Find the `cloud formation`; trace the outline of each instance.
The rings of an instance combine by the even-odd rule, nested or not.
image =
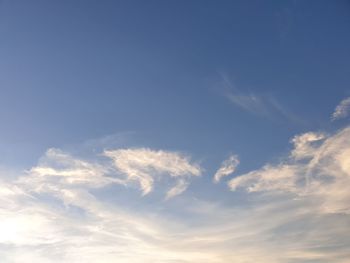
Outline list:
[[[350,108],[350,97],[343,99],[335,109],[335,110],[332,115],[332,120],[335,120],[345,118],[348,116]]]
[[[63,185],[70,185],[71,187],[82,186],[89,188],[101,188],[113,184],[117,184],[126,186],[137,183],[143,195],[149,194],[153,189],[156,182],[162,179],[169,179],[174,178],[176,184],[170,188],[166,194],[166,200],[184,192],[187,188],[190,182],[189,180],[191,176],[201,176],[201,167],[197,164],[190,162],[189,157],[176,152],[146,149],[147,148],[138,148],[136,149],[123,149],[104,151],[103,156],[107,158],[111,162],[99,160],[89,161],[80,159],[58,149],[49,149],[40,160],[38,165],[32,168],[27,172],[29,176],[21,177],[18,183],[34,185],[37,192],[57,189]]]
[[[116,257],[120,263],[194,263],[198,262],[219,263],[235,262],[240,263],[259,262],[263,263],[318,262],[347,263],[349,256],[350,195],[348,190],[350,174],[350,126],[334,134],[308,133],[296,136],[291,140],[294,146],[287,158],[276,164],[266,164],[262,168],[234,178],[229,183],[233,192],[229,192],[231,203],[223,202],[215,192],[199,198],[197,194],[182,195],[170,202],[156,201],[150,204],[146,198],[134,195],[140,206],[134,208],[128,202],[117,200],[113,194],[121,184],[129,184],[131,180],[141,185],[139,179],[129,178],[129,171],[146,173],[154,178],[153,184],[163,177],[176,179],[173,187],[167,190],[167,198],[173,197],[187,188],[190,176],[198,176],[202,169],[180,153],[139,148],[107,151],[101,161],[100,157],[89,160],[74,156],[57,149],[49,149],[36,166],[29,169],[16,179],[0,179],[0,258],[4,263],[29,262],[49,263],[67,262],[78,263],[115,262]],[[227,161],[227,168],[234,159],[232,155]],[[111,195],[105,195],[108,189],[113,190]],[[208,186],[211,192],[216,190]],[[122,161],[117,166],[116,160]]]
[[[105,151],[104,155],[112,159],[114,163],[115,168],[125,176],[125,181],[130,182],[137,182],[139,185],[144,195],[152,191],[155,179],[156,181],[162,176],[166,175],[177,179],[177,185],[167,193],[167,198],[172,197],[181,193],[186,189],[188,184],[186,178],[190,176],[197,176],[201,175],[201,168],[196,164],[192,164],[189,159],[189,158],[179,153],[159,150],[153,150],[145,148],[139,148],[135,149],[122,149],[109,151]]]
[[[295,170],[299,167],[288,165],[284,165],[282,164],[277,166],[267,165],[258,170],[250,172],[246,174],[238,176],[232,179],[228,183],[230,189],[234,191],[238,188],[242,188],[247,190],[249,192],[255,192],[275,190],[282,191],[292,191],[296,186]]]
[[[293,138],[294,148],[291,152],[290,157],[280,163],[273,165],[268,164],[260,169],[238,176],[229,181],[229,187],[233,190],[240,188],[247,190],[249,192],[283,192],[292,193],[299,197],[306,195],[313,199],[318,200],[320,209],[324,211],[333,212],[350,213],[350,193],[347,189],[350,184],[350,166],[349,162],[350,154],[350,128],[346,128],[332,136],[328,136],[318,133],[307,133]]]
[[[57,185],[67,184],[72,185],[82,185],[87,187],[96,188],[102,187],[112,183],[123,183],[123,181],[117,178],[106,176],[111,169],[107,165],[103,165],[97,162],[90,162],[74,157],[71,155],[58,149],[50,148],[40,160],[38,165],[31,168],[28,172],[30,176],[21,178],[21,180],[31,180],[36,182],[36,187],[53,187]]]
[[[219,182],[222,178],[231,174],[235,171],[237,166],[238,166],[240,161],[239,160],[237,155],[230,155],[229,158],[223,161],[220,167],[216,172],[214,176],[214,182]]]

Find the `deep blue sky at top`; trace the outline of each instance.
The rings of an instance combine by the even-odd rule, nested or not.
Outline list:
[[[135,133],[142,146],[187,151],[200,158],[212,158],[215,165],[231,152],[239,153],[243,163],[257,166],[288,147],[286,143],[291,136],[304,131],[327,128],[330,114],[337,103],[349,94],[350,72],[350,1],[344,1],[148,1],[14,1],[0,1],[0,154],[3,165],[10,164],[24,165],[32,164],[48,148],[81,143],[89,139],[130,131]],[[285,108],[302,119],[303,123],[295,123],[277,116],[267,118],[247,112],[235,106],[226,98],[220,85],[225,74],[240,92],[272,96]]]

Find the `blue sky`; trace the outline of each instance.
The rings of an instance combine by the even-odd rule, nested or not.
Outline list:
[[[7,262],[80,262],[82,254],[85,262],[136,262],[291,262],[345,262],[350,255],[345,245],[349,244],[350,197],[346,189],[350,182],[349,152],[350,64],[350,5],[348,1],[85,1],[6,1],[0,1],[0,119],[1,123],[0,134],[0,200],[9,204],[1,208],[0,229],[6,232],[0,240],[0,256]]]

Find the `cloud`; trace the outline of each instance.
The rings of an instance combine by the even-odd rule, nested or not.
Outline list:
[[[255,115],[271,119],[282,118],[294,123],[305,125],[305,121],[301,118],[293,113],[280,103],[277,99],[270,95],[256,93],[251,91],[247,92],[247,91],[244,92],[233,85],[232,81],[224,74],[221,75],[222,81],[222,86],[224,87],[225,93],[226,98],[231,102],[237,107],[245,111]]]
[[[350,108],[350,97],[347,98],[342,100],[339,104],[335,109],[335,110],[332,115],[332,120],[335,120],[345,118],[348,116]]]
[[[265,96],[252,93],[247,94],[239,92],[237,89],[235,91],[231,91],[227,92],[226,97],[236,106],[252,114],[272,119],[281,118],[286,119],[291,122],[304,125],[305,121],[288,110],[279,103],[276,99],[271,96]]]
[[[166,192],[171,197],[186,189],[189,177],[202,170],[180,153],[145,149],[121,149],[112,151],[114,157],[94,157],[87,160],[56,149],[49,149],[36,165],[14,179],[0,175],[0,258],[3,263],[24,262],[54,263],[63,262],[106,262],[135,263],[191,263],[195,262],[222,263],[234,262],[241,263],[259,262],[263,263],[316,262],[346,263],[350,255],[348,245],[350,241],[349,184],[350,128],[346,128],[334,134],[307,133],[296,136],[292,139],[293,147],[288,157],[276,164],[266,164],[262,168],[234,178],[230,182],[233,192],[227,192],[229,198],[223,201],[213,188],[201,181],[201,193],[195,192],[179,196],[171,202],[154,201],[134,195],[133,200],[138,202],[137,206],[115,194],[121,183],[129,184],[128,174],[121,178],[115,163],[117,157],[129,168],[136,167],[143,172],[149,173],[154,179],[153,184],[162,177],[175,179],[175,185]],[[310,180],[306,183],[307,173]],[[235,191],[240,188],[247,191]],[[120,150],[119,155],[114,153]]]
[[[222,179],[221,178],[229,175],[233,173],[236,169],[236,168],[239,164],[239,160],[237,155],[231,155],[227,160],[223,161],[220,167],[216,172],[214,176],[214,182],[218,182]]]
[[[182,193],[186,190],[189,184],[189,182],[184,179],[179,179],[174,187],[171,188],[166,194],[166,199],[168,199],[173,198],[173,197]]]
[[[109,161],[97,159],[94,161],[88,161],[80,159],[58,149],[49,149],[40,160],[37,166],[33,167],[26,172],[30,175],[19,178],[18,182],[24,185],[33,185],[38,192],[53,191],[57,190],[62,185],[70,185],[71,187],[82,186],[89,188],[101,188],[108,185],[117,184],[126,186],[132,185],[136,182],[144,195],[150,193],[153,189],[156,182],[166,178],[175,179],[175,185],[169,189],[166,195],[166,200],[184,192],[187,188],[189,184],[189,180],[191,176],[201,176],[201,167],[197,164],[190,162],[189,157],[176,152],[146,149],[147,148],[137,148],[135,149],[123,149],[104,151],[103,156],[108,158]]]
[[[233,85],[231,81],[226,75],[222,74],[222,84],[225,89],[225,96],[236,106],[240,108],[245,111],[252,113],[252,114],[269,116],[270,115],[269,108],[269,103],[266,103],[266,100],[256,94],[252,93],[244,93],[240,91]]]
[[[43,194],[35,192],[35,187],[27,187],[27,191],[19,190],[15,183],[1,182],[6,194],[0,196],[3,205],[0,208],[0,228],[3,232],[0,238],[0,255],[3,262],[22,262],[28,260],[35,262],[115,262],[116,257],[120,263],[137,263],[142,262],[151,263],[178,262],[185,263],[200,262],[219,263],[236,262],[240,263],[259,262],[265,263],[296,262],[345,262],[349,255],[346,245],[350,239],[346,231],[349,221],[344,217],[328,217],[318,213],[314,206],[306,199],[293,199],[283,196],[266,198],[258,197],[248,206],[226,206],[220,203],[204,200],[184,199],[178,205],[185,217],[171,217],[166,213],[174,207],[165,207],[160,211],[152,207],[148,211],[134,211],[122,208],[114,202],[107,202],[95,192],[89,190],[83,185],[73,187],[67,182],[59,186],[60,195],[53,195],[55,202],[49,201],[50,193]],[[6,198],[10,199],[12,204],[5,203]]]
[[[18,183],[25,185],[31,185],[31,187],[35,187],[35,191],[39,192],[53,191],[63,185],[78,186],[84,186],[90,188],[100,188],[113,183],[123,184],[124,182],[120,179],[106,175],[109,173],[110,167],[102,165],[102,164],[85,161],[81,159],[75,158],[69,154],[57,149],[50,148],[40,160],[37,166],[33,167],[27,171],[28,175],[19,178]]]
[[[196,164],[192,164],[189,159],[189,158],[179,153],[159,150],[158,151],[145,148],[137,148],[135,149],[122,149],[110,151],[105,151],[104,155],[112,159],[117,170],[126,176],[125,180],[129,182],[137,182],[139,185],[144,195],[152,191],[155,179],[156,181],[162,176],[169,176],[178,179],[177,186],[173,188],[167,194],[167,198],[181,193],[186,189],[187,185],[186,178],[190,176],[197,176],[201,175],[201,168]]]
[[[227,94],[227,96],[231,102],[232,102],[237,106],[249,112],[260,115],[261,114],[265,115],[269,113],[266,106],[262,99],[256,95],[252,94],[246,94],[248,95],[233,93],[232,92]]]
[[[291,155],[294,159],[298,160],[310,157],[312,157],[315,152],[318,148],[313,144],[322,140],[326,137],[326,135],[322,133],[308,132],[298,136],[296,136],[290,141],[294,144],[294,149],[292,150]]]
[[[290,165],[284,165],[282,164],[277,166],[266,165],[262,168],[234,178],[230,180],[228,184],[230,188],[234,191],[238,188],[243,188],[250,192],[256,192],[273,190],[284,191],[292,191],[296,186],[295,170],[299,167]]]
[[[326,212],[333,212],[350,213],[350,194],[346,187],[350,184],[350,166],[349,162],[350,154],[350,128],[346,128],[331,136],[327,136],[319,133],[306,133],[293,138],[294,148],[291,152],[290,157],[278,164],[272,165],[268,164],[260,169],[238,176],[229,181],[229,186],[233,191],[241,187],[249,192],[283,192],[292,193],[299,197],[305,195],[318,201],[320,209]]]

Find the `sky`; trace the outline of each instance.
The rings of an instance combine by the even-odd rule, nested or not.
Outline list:
[[[350,256],[350,52],[350,2],[343,0],[332,1],[314,0],[307,1],[151,0],[85,1],[0,0],[0,261],[6,263],[38,262],[137,263],[248,263],[253,262],[270,263],[323,262],[348,263]]]

